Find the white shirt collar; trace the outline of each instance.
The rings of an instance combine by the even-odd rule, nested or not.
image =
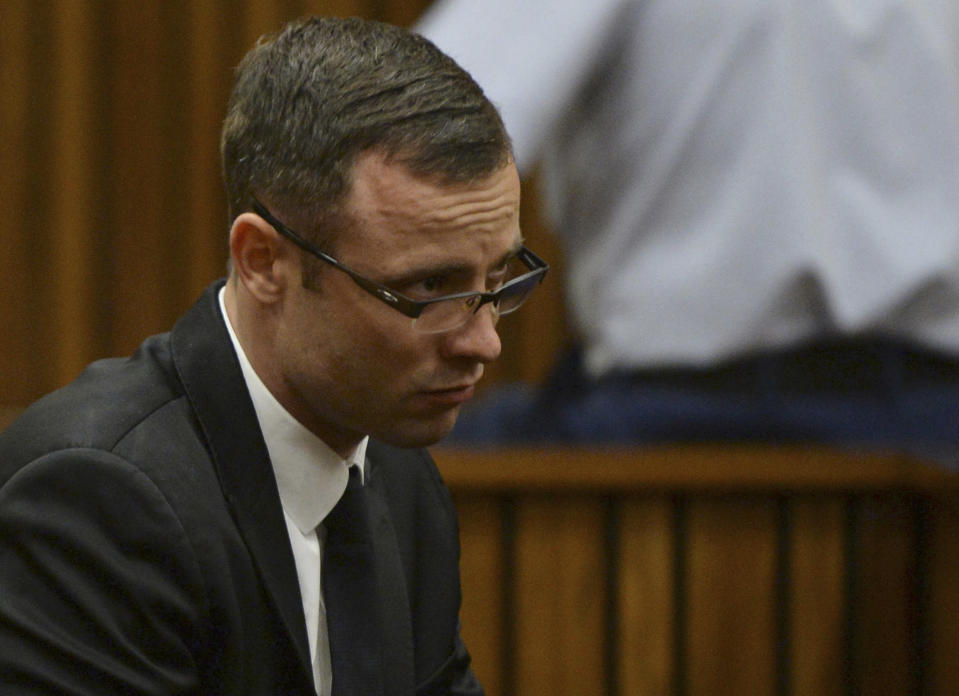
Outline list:
[[[344,492],[347,484],[349,466],[356,465],[365,479],[364,463],[368,437],[364,437],[349,458],[345,460],[292,416],[276,399],[263,383],[252,367],[231,325],[225,306],[225,287],[219,291],[220,309],[243,373],[269,454],[283,507],[303,534],[312,530],[327,516]]]

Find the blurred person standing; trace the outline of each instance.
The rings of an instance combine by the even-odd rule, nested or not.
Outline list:
[[[787,440],[907,446],[933,450],[959,441],[959,4],[948,0],[729,0],[707,3],[678,0],[535,0],[437,1],[416,27],[470,71],[504,115],[522,174],[538,164],[546,211],[566,255],[565,289],[577,342],[539,392],[505,392],[464,414],[453,435],[463,441],[541,438],[578,441]]]

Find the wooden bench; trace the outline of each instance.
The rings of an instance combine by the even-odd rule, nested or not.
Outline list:
[[[956,694],[959,687],[959,475],[903,455],[822,448],[748,445],[685,445],[626,449],[515,448],[484,451],[434,448],[433,453],[458,505],[463,549],[463,631],[489,696],[796,695]]]

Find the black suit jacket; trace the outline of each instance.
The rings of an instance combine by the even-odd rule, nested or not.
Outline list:
[[[149,338],[131,358],[95,362],[72,384],[39,400],[0,436],[0,694],[313,694],[311,663],[295,565],[268,454],[216,298],[220,283],[210,288],[169,333]],[[386,693],[392,695],[482,694],[457,631],[460,600],[457,527],[452,501],[426,451],[401,450],[370,441],[367,457],[368,484],[374,491],[379,597],[385,617],[384,644]]]

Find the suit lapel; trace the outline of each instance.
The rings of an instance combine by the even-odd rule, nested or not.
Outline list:
[[[238,361],[221,315],[217,293],[222,285],[222,281],[210,287],[195,305],[174,327],[171,340],[174,364],[203,431],[223,491],[273,605],[290,637],[305,676],[312,690],[312,671],[306,628],[295,565],[276,484],[268,454]]]
[[[415,688],[413,638],[408,591],[394,526],[392,522],[384,491],[376,476],[375,463],[369,460],[367,470],[371,472],[370,481],[369,510],[377,570],[384,638],[383,651],[384,690],[385,696],[413,696]]]

